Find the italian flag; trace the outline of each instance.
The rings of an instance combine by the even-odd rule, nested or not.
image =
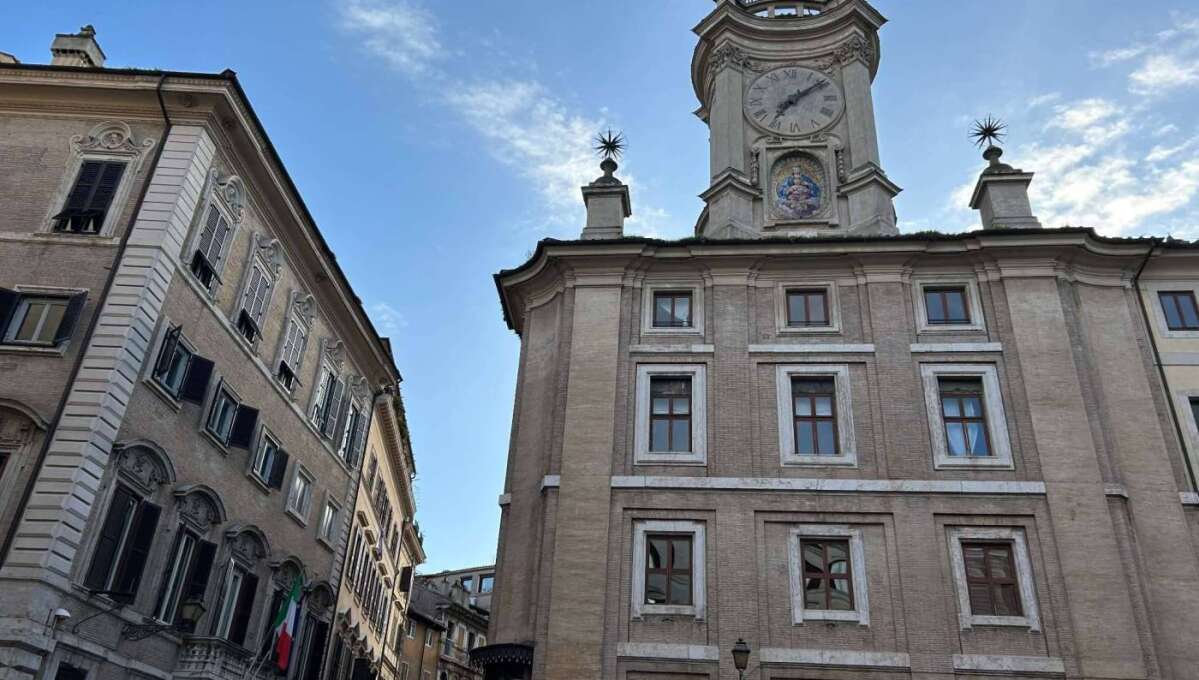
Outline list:
[[[288,668],[292,646],[298,624],[301,594],[300,580],[297,578],[293,584],[292,588],[283,602],[273,621],[273,626],[276,643],[275,649],[278,668],[284,671]]]

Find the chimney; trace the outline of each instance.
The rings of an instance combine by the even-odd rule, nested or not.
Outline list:
[[[610,157],[604,159],[600,165],[605,174],[581,189],[587,212],[587,221],[582,233],[582,239],[615,239],[623,237],[623,224],[625,219],[631,215],[630,196],[628,187],[612,174],[618,169],[617,163]]]
[[[21,62],[17,59],[14,55],[4,52],[0,52],[0,64],[17,64]]]
[[[79,34],[57,34],[51,46],[52,60],[50,65],[98,68],[104,66],[105,56],[95,38],[95,30],[93,26],[87,25],[81,28]]]
[[[1034,175],[1000,162],[1003,151],[998,146],[990,145],[982,155],[990,164],[982,172],[975,186],[970,203],[972,209],[979,210],[983,229],[1020,228],[1042,228],[1041,224],[1032,212],[1027,190]]]

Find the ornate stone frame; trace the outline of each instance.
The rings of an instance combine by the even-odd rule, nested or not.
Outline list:
[[[863,536],[860,528],[844,524],[802,524],[790,530],[788,549],[788,565],[793,624],[802,625],[806,620],[853,621],[862,626],[869,626],[870,621],[869,610],[868,587]],[[854,611],[809,610],[804,607],[803,559],[800,552],[802,538],[848,538],[850,551],[852,583],[855,607]]]
[[[192,218],[189,237],[181,254],[181,265],[189,270],[186,275],[193,278],[190,269],[191,256],[198,248],[203,224],[209,211],[214,207],[221,212],[228,222],[230,230],[219,262],[212,263],[214,270],[214,280],[205,291],[212,300],[223,281],[221,275],[245,215],[245,205],[247,196],[245,182],[235,174],[222,175],[216,168],[211,168],[205,181],[204,198]],[[198,281],[194,281],[202,289],[206,288]]]
[[[294,401],[304,383],[301,374],[304,356],[311,340],[312,327],[316,309],[315,298],[311,294],[299,289],[292,289],[288,296],[287,310],[285,314],[286,321],[278,339],[274,360],[271,366],[272,378],[288,393]],[[283,352],[289,329],[292,324],[298,324],[304,329],[305,341],[305,349],[301,352],[296,366],[290,367],[294,374],[292,387],[290,391],[279,382],[278,373],[279,362],[283,360]]]
[[[840,226],[838,199],[839,185],[845,176],[838,168],[842,144],[838,136],[827,133],[818,133],[807,139],[800,141],[785,140],[775,137],[768,137],[754,146],[751,161],[751,179],[758,187],[763,199],[762,204],[763,227],[768,230],[777,231],[800,228],[836,228]],[[770,200],[773,195],[772,178],[774,166],[791,155],[806,155],[812,157],[824,170],[826,185],[826,198],[822,211],[815,216],[796,220],[775,219],[772,215]]]
[[[279,239],[270,237],[262,232],[253,231],[250,236],[249,252],[246,265],[243,269],[229,320],[233,327],[237,329],[240,313],[245,307],[245,296],[255,268],[260,269],[270,281],[270,287],[264,302],[264,323],[273,296],[280,280],[281,267],[284,257]],[[238,332],[236,336],[248,344],[256,355],[262,341],[264,329],[260,327],[258,337],[251,342],[247,340]]]
[[[70,151],[60,184],[50,203],[50,207],[43,221],[41,232],[54,233],[53,217],[63,210],[63,206],[85,161],[122,161],[126,163],[126,167],[99,232],[93,236],[108,237],[113,235],[116,221],[124,211],[136,177],[140,175],[142,166],[150,150],[157,144],[157,140],[149,137],[137,141],[129,124],[122,121],[106,121],[96,125],[85,135],[74,135],[69,140]]]

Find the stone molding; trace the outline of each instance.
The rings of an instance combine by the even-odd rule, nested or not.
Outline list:
[[[951,527],[948,532],[948,544],[952,574],[957,598],[960,629],[966,630],[976,626],[1005,626],[1022,627],[1034,631],[1041,631],[1039,610],[1037,602],[1035,583],[1024,530],[1019,528],[999,527]],[[961,542],[974,539],[985,540],[1004,540],[1012,542],[1023,616],[974,615],[971,609]]]
[[[1056,675],[1065,675],[1065,666],[1063,660],[1058,657],[1015,656],[1003,655],[976,655],[954,654],[953,659],[953,667],[955,671],[972,671],[1010,673],[1032,673]]]
[[[835,353],[841,354],[848,353],[875,353],[875,344],[812,343],[801,344],[795,343],[792,344],[752,344],[748,346],[748,353]]]
[[[760,663],[774,665],[789,665],[836,666],[886,668],[911,668],[910,654],[899,652],[874,652],[847,650],[801,648],[786,648],[764,647],[759,652]]]
[[[983,353],[1002,352],[1003,348],[1000,342],[961,342],[959,343],[912,343],[909,349],[911,353]]]
[[[715,346],[711,344],[669,345],[632,344],[629,348],[630,353],[677,354],[712,354],[715,350]]]
[[[1031,481],[914,480],[868,479],[712,477],[660,476],[612,476],[611,487],[618,489],[657,489],[719,491],[772,491],[781,492],[919,494],[1044,496],[1046,492],[1045,482]]]
[[[791,594],[792,624],[801,625],[807,620],[851,621],[863,626],[869,626],[870,620],[868,589],[868,578],[865,566],[865,556],[863,536],[860,528],[842,524],[803,524],[791,529],[789,537],[788,569]],[[803,538],[824,537],[843,538],[849,540],[853,594],[855,609],[851,611],[813,610],[805,608],[804,567],[801,545]]]
[[[720,653],[716,646],[658,643],[619,642],[617,648],[617,658],[640,658],[662,660],[693,661],[703,661],[718,662]]]

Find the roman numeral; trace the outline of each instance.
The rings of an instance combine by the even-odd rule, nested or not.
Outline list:
[[[838,99],[837,95],[833,94],[829,94],[824,96],[824,101],[827,102],[834,102]]]
[[[777,130],[781,128],[781,121],[777,119],[776,119],[768,126],[772,129]]]
[[[798,122],[794,121],[790,123],[790,133],[798,133],[802,131],[802,128]]]
[[[770,73],[765,77],[773,82],[777,82],[780,78],[779,74],[777,73]]]
[[[834,110],[828,107],[824,107],[820,109],[820,113],[826,117],[830,117],[834,114]]]
[[[753,116],[760,121],[766,117],[767,113],[766,109],[759,109],[753,113]]]
[[[813,127],[817,127],[820,125],[819,121],[818,121],[814,119],[810,119],[810,122]]]
[[[762,103],[762,97],[758,97],[749,100],[749,106],[760,106]]]
[[[798,78],[798,71],[794,69],[784,70],[785,77],[792,80]]]

